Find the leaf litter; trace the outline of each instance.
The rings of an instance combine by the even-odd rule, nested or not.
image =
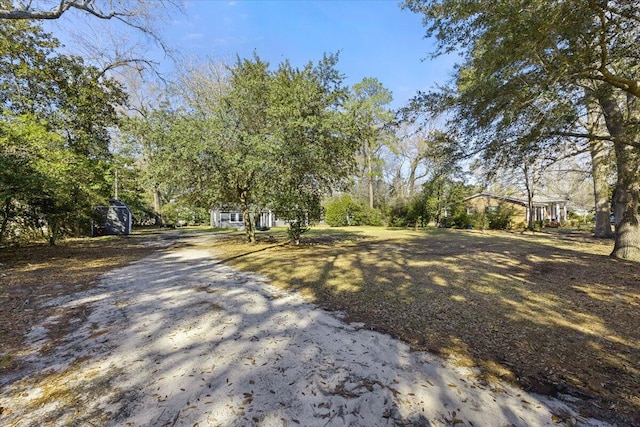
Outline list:
[[[450,425],[454,420],[467,422],[471,425],[523,425],[555,425],[561,414],[571,414],[559,421],[577,418],[586,425],[603,426],[607,423],[579,416],[568,403],[523,392],[506,383],[492,390],[474,369],[460,366],[358,324],[350,324],[308,302],[296,292],[284,292],[259,275],[242,273],[213,259],[206,247],[189,247],[160,252],[137,263],[111,271],[94,284],[65,295],[64,291],[48,300],[47,306],[73,311],[83,306],[83,317],[51,346],[52,337],[26,340],[19,356],[20,376],[3,375],[0,392],[1,422],[9,425],[77,425],[95,415],[99,425],[288,425],[358,424],[363,425]],[[43,403],[42,385],[55,378],[62,378],[72,393],[50,393]],[[52,320],[45,317],[36,326]],[[457,408],[455,416],[446,408]],[[125,300],[129,303],[117,306],[116,302]],[[310,408],[324,408],[320,413]],[[108,332],[95,335],[96,330]]]

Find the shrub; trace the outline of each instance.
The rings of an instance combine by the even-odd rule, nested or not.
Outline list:
[[[450,215],[446,219],[449,226],[463,229],[473,225],[473,216],[469,215],[466,208],[463,204],[453,204],[450,209]]]
[[[405,227],[410,226],[408,223],[408,216],[409,210],[407,205],[403,204],[397,204],[392,206],[389,212],[389,225],[393,227]]]
[[[303,211],[299,210],[296,212],[296,216],[295,220],[291,221],[287,230],[287,234],[290,240],[294,242],[297,245],[300,241],[300,236],[310,230],[310,228],[307,224],[307,214]]]
[[[486,214],[482,213],[483,214],[477,214],[472,217],[472,225],[474,229],[484,230],[488,228],[489,224],[488,219]]]
[[[520,222],[514,226],[515,229],[520,230],[526,230],[528,225],[527,224],[525,221],[522,221]]]
[[[325,222],[329,225],[334,227],[352,225],[370,225],[379,226],[383,224],[383,218],[381,212],[376,209],[372,209],[361,201],[353,200],[351,196],[345,194],[329,202],[325,207]]]
[[[161,213],[164,220],[165,221],[172,224],[177,222],[179,218],[178,208],[175,203],[169,203],[161,206]]]
[[[352,211],[354,203],[349,195],[342,195],[342,196],[331,201],[325,206],[325,222],[332,227],[344,226],[349,225],[350,221],[351,209]]]
[[[389,222],[391,226],[402,227],[414,227],[418,226],[425,227],[433,218],[433,209],[429,204],[427,198],[422,194],[415,197],[408,202],[400,202],[391,208]]]
[[[373,209],[366,205],[363,204],[353,211],[352,216],[351,225],[360,225],[379,226],[383,226],[383,218],[381,212],[377,209]]]
[[[512,219],[516,212],[515,207],[509,205],[501,204],[496,208],[498,209],[488,211],[486,215],[488,222],[489,229],[498,230],[510,229],[512,225]]]

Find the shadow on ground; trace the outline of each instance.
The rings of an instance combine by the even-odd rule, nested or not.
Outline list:
[[[189,425],[455,425],[465,423],[476,425],[552,425],[549,404],[505,386],[488,385],[474,378],[470,370],[452,367],[433,355],[412,352],[410,346],[357,324],[348,325],[305,302],[301,297],[273,288],[257,277],[239,272],[210,258],[205,250],[185,247],[178,251],[156,255],[105,275],[96,287],[56,298],[41,308],[56,307],[59,312],[83,312],[67,321],[75,327],[46,354],[42,352],[62,317],[54,315],[28,333],[23,375],[0,381],[0,421],[8,425]],[[340,273],[342,257],[354,257],[354,263],[365,271],[366,255],[346,247],[344,253],[324,253],[325,260],[315,259],[326,277]],[[416,273],[397,252],[385,259],[393,269],[380,265],[391,281]],[[411,289],[395,284],[394,296],[411,304]],[[361,246],[362,250],[387,252],[383,246]],[[395,331],[383,317],[375,326]],[[567,410],[562,405],[551,408],[560,414]],[[352,319],[359,314],[346,304]],[[361,274],[368,281],[370,272]]]
[[[245,269],[270,274],[279,286],[300,291],[327,309],[344,311],[350,321],[363,322],[370,328],[391,334],[411,344],[414,349],[428,350],[456,358],[460,364],[481,367],[484,379],[501,378],[517,383],[528,390],[553,396],[563,395],[569,399],[578,398],[582,414],[640,426],[640,294],[640,265],[588,252],[587,246],[601,244],[504,233],[483,233],[447,230],[436,230],[428,233],[401,233],[396,237],[388,233],[378,238],[368,238],[337,244],[316,244],[309,246],[278,248],[234,260],[233,264]]]

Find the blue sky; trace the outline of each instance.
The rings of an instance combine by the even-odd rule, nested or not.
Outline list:
[[[434,49],[433,41],[424,37],[425,30],[419,15],[401,9],[399,0],[256,0],[250,1],[186,0],[185,14],[175,14],[158,29],[168,46],[184,57],[222,58],[234,63],[236,55],[249,58],[255,52],[274,66],[287,59],[295,66],[302,66],[310,61],[317,62],[323,54],[340,52],[339,70],[345,75],[347,84],[352,85],[367,77],[377,78],[395,97],[390,107],[397,108],[402,106],[419,90],[426,90],[449,80],[456,59],[455,55],[425,60]],[[115,21],[101,21],[77,11],[70,11],[59,20],[44,23],[72,52],[77,47],[79,38],[99,47],[103,44],[108,57],[110,33],[121,34],[128,43],[141,35]],[[168,72],[173,66],[170,59],[159,50],[146,46],[145,52],[162,63],[160,68]]]
[[[171,45],[177,47],[182,54],[202,56],[235,58],[236,54],[246,58],[255,52],[274,66],[287,59],[295,66],[301,66],[310,61],[317,61],[326,53],[341,52],[338,68],[347,78],[346,83],[351,85],[367,77],[375,77],[394,94],[393,108],[401,106],[419,90],[427,90],[435,84],[447,81],[454,65],[452,57],[421,61],[433,50],[433,43],[425,38],[420,16],[401,9],[397,0],[309,1],[222,1],[192,0],[187,3],[185,15],[178,17],[165,27],[165,36]]]

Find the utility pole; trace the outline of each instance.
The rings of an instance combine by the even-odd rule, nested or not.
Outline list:
[[[115,168],[114,186],[115,200],[118,200],[118,170],[116,169]]]

